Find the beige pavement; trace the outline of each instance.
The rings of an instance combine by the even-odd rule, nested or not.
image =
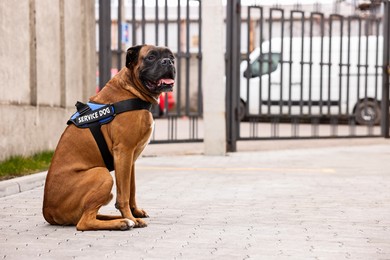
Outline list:
[[[206,259],[390,259],[390,146],[388,141],[383,139],[288,141],[247,142],[238,144],[240,152],[222,156],[208,157],[201,155],[201,144],[183,146],[175,151],[171,145],[151,145],[137,164],[138,203],[147,210],[150,216],[148,228],[119,232],[109,231],[79,232],[73,227],[50,226],[44,220],[41,213],[43,187],[0,198],[0,258],[7,259]],[[102,209],[102,213],[117,213],[113,202]]]

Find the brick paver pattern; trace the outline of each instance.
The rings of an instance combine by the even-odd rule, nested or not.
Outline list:
[[[373,145],[369,146],[298,149],[278,151],[246,152],[234,153],[224,157],[195,155],[189,156],[165,156],[140,158],[137,164],[137,190],[138,204],[149,212],[148,227],[126,231],[105,231],[77,232],[75,227],[52,226],[47,224],[41,214],[43,187],[0,199],[0,259],[196,259],[390,259],[390,145]],[[105,214],[119,214],[114,205],[115,199],[100,211]]]

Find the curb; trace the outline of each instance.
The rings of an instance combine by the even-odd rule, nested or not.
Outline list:
[[[0,198],[16,194],[36,188],[40,187],[44,185],[47,172],[46,170],[45,172],[41,172],[39,173],[21,177],[18,177],[13,179],[2,181],[0,183]]]

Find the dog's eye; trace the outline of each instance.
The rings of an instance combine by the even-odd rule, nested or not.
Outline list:
[[[156,58],[157,57],[153,55],[149,55],[147,58],[147,60],[152,61],[154,61]]]

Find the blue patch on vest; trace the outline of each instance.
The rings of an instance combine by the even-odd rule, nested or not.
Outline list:
[[[113,119],[115,115],[115,111],[114,106],[105,104],[98,104],[89,102],[86,104],[90,109],[86,111],[87,112],[81,114],[78,112],[74,113],[69,120],[71,122],[77,126],[78,127],[89,127],[89,124],[96,122],[98,122],[101,124],[105,124],[109,122]]]

